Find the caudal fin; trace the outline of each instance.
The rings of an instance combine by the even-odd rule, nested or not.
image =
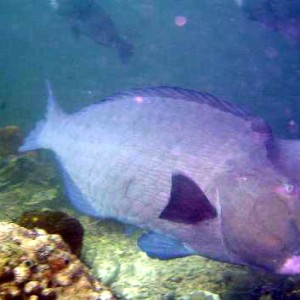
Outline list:
[[[24,143],[19,149],[20,152],[30,151],[41,148],[47,148],[47,140],[49,140],[49,133],[52,130],[46,130],[51,128],[52,126],[56,126],[61,118],[64,114],[64,113],[57,104],[49,81],[47,79],[46,84],[48,92],[48,96],[47,109],[46,118],[38,122],[33,130],[29,134],[25,139]]]
[[[36,125],[36,126],[29,134],[25,139],[23,145],[18,149],[20,153],[21,152],[31,151],[36,149],[41,148],[40,145],[39,137],[45,125],[45,120],[40,120]]]

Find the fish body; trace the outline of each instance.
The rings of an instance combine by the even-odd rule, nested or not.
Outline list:
[[[248,15],[251,20],[257,21],[261,23],[265,28],[276,31],[282,34],[288,40],[295,44],[300,44],[300,2],[297,0],[281,1],[283,0],[244,0],[239,5]]]
[[[129,60],[133,53],[133,46],[122,38],[120,36],[115,24],[108,14],[104,10],[95,0],[52,0],[51,6],[56,10],[58,14],[67,20],[70,25],[73,34],[77,37],[81,35],[86,36],[97,44],[116,49],[121,60],[125,65]]]
[[[27,151],[39,148],[52,149],[62,167],[68,195],[76,208],[89,215],[101,218],[111,218],[143,228],[147,231],[138,241],[140,248],[152,257],[167,259],[197,254],[232,263],[258,266],[271,271],[283,274],[294,274],[300,272],[299,196],[296,177],[291,177],[295,172],[287,167],[283,172],[286,158],[291,160],[295,157],[289,154],[283,159],[286,150],[284,141],[278,146],[269,126],[262,119],[255,117],[227,101],[219,99],[210,94],[172,87],[160,87],[134,90],[115,95],[73,114],[67,114],[59,108],[49,87],[48,114],[28,136],[20,151]]]

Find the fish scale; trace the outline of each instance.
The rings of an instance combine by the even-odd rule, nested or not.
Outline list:
[[[169,200],[168,198],[160,199],[159,194],[170,194],[172,171],[180,170],[189,176],[198,177],[199,167],[209,169],[218,169],[227,159],[222,148],[229,144],[226,137],[234,128],[245,124],[240,118],[236,117],[237,124],[223,123],[225,130],[225,137],[219,135],[224,142],[217,141],[212,138],[207,146],[198,143],[194,135],[190,136],[189,132],[200,129],[205,141],[212,136],[211,129],[205,124],[221,115],[228,115],[225,109],[210,116],[206,102],[208,97],[206,96],[204,104],[200,108],[196,101],[174,101],[169,90],[165,97],[157,97],[157,95],[146,97],[145,104],[137,104],[132,96],[118,101],[107,101],[94,106],[93,110],[89,109],[74,115],[72,120],[69,119],[65,129],[58,132],[60,137],[65,133],[64,140],[69,142],[55,142],[55,136],[52,140],[53,149],[69,174],[75,174],[73,179],[77,185],[90,200],[92,205],[97,211],[99,217],[115,217],[114,207],[118,207],[118,211],[128,211],[128,206],[134,211],[135,204],[139,209],[139,202],[152,203],[153,207],[151,216],[143,214],[142,219],[158,216]],[[119,187],[113,190],[112,186],[122,186],[123,178],[121,177],[123,170],[116,167],[116,162],[128,152],[134,159],[131,175],[138,177],[136,190],[138,194],[126,202],[119,196],[123,194]],[[179,158],[169,155],[170,149],[180,141],[183,149]],[[160,157],[159,166],[149,168],[148,161],[149,154]],[[80,158],[84,152],[86,157],[94,157],[90,167]],[[181,129],[174,135],[172,124],[177,121]],[[206,178],[201,177],[197,183],[202,187],[206,187]],[[100,171],[89,174],[88,170],[94,165]],[[190,119],[182,118],[182,110],[187,110]],[[125,157],[123,166],[128,169],[128,159]],[[155,114],[157,110],[164,110],[163,116]],[[129,214],[121,220],[131,222]],[[165,135],[157,135],[158,130],[165,130]],[[92,186],[89,191],[86,181],[91,182]],[[91,142],[95,143],[93,148],[87,147]],[[101,201],[97,201],[97,195],[101,195]],[[237,146],[234,155],[239,155]],[[124,140],[127,140],[127,146],[123,146]],[[216,145],[224,145],[218,150]],[[215,153],[211,153],[211,148],[215,148]],[[99,165],[95,164],[95,160],[100,161]],[[179,97],[179,93],[176,89],[176,97]],[[90,132],[86,128],[95,128]],[[152,190],[151,186],[156,186],[156,190]],[[198,118],[203,113],[203,120]],[[152,173],[158,176],[147,176]],[[199,161],[199,155],[204,158]],[[75,143],[80,135],[79,142]],[[205,157],[214,158],[209,160]],[[156,222],[162,223],[161,219]],[[185,92],[184,97],[189,93]],[[76,156],[76,163],[73,161]],[[135,126],[138,121],[139,126]]]
[[[209,94],[180,88],[166,87],[139,89],[116,94],[73,114],[67,114],[59,109],[49,85],[48,113],[45,121],[39,122],[36,128],[29,134],[20,150],[25,151],[41,148],[48,148],[54,152],[62,167],[68,195],[75,207],[87,214],[100,218],[111,218],[143,228],[149,232],[140,237],[137,245],[151,257],[167,259],[197,254],[232,263],[254,265],[282,274],[300,273],[300,256],[294,255],[300,246],[298,235],[300,227],[299,213],[293,212],[300,209],[295,203],[299,198],[297,193],[291,193],[284,183],[300,178],[296,169],[291,170],[291,166],[299,166],[298,162],[292,154],[291,147],[299,153],[300,147],[298,143],[287,143],[274,137],[268,124],[263,120],[250,114],[229,102]],[[253,213],[253,206],[261,207]],[[284,202],[287,211],[281,210]],[[296,230],[289,230],[293,224]],[[270,231],[265,228],[279,229]],[[277,216],[270,217],[271,212]]]

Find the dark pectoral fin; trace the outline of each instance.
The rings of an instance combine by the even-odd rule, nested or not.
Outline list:
[[[138,241],[138,246],[145,252],[146,252],[149,257],[154,258],[158,258],[164,260],[175,258],[184,257],[197,254],[196,252],[189,248],[179,241],[163,235],[155,233],[150,232],[142,235]]]
[[[191,179],[183,174],[174,174],[172,177],[172,186],[170,198],[169,203],[161,213],[159,217],[173,222],[189,224],[193,224],[209,219],[216,217],[217,213],[215,209],[211,204],[203,192],[197,184]]]

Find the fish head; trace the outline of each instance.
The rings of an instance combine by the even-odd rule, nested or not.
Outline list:
[[[295,182],[293,182],[271,166],[262,165],[255,168],[245,169],[246,171],[227,174],[226,179],[223,183],[223,191],[220,191],[221,207],[221,223],[224,242],[227,249],[234,257],[238,256],[242,263],[249,265],[257,266],[271,272],[283,274],[300,274],[300,205],[299,188]]]

